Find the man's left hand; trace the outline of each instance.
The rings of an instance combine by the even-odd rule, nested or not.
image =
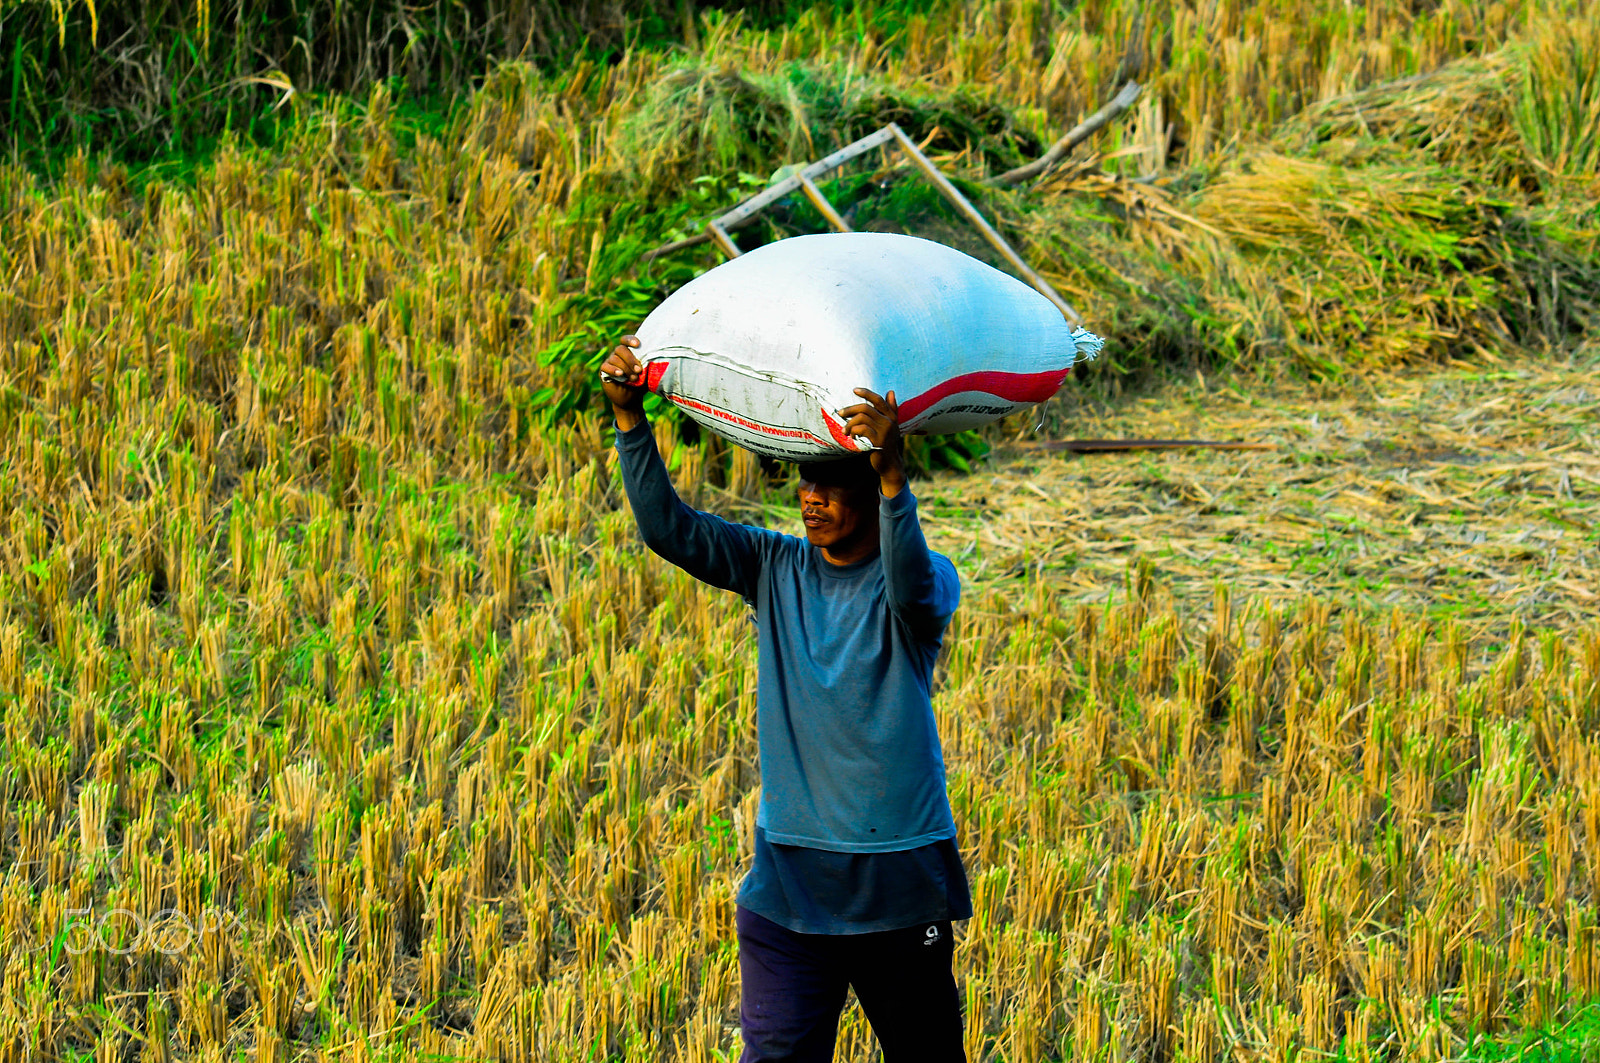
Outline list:
[[[880,479],[880,489],[885,497],[896,496],[906,483],[903,460],[903,439],[898,422],[898,404],[891,389],[886,396],[880,396],[866,388],[855,388],[854,393],[867,401],[844,408],[840,413],[848,419],[843,431],[848,435],[857,436],[871,443],[874,448],[870,453],[870,460]]]

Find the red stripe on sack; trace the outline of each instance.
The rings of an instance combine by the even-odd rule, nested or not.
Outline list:
[[[650,392],[656,392],[669,364],[666,360],[647,363],[646,369],[645,386]]]
[[[899,418],[902,423],[913,419],[941,400],[951,395],[967,392],[980,392],[990,394],[1007,401],[1021,403],[1035,403],[1044,401],[1053,396],[1071,371],[1070,367],[1063,370],[1029,374],[988,371],[970,373],[949,379],[918,395],[899,402]]]
[[[857,440],[843,432],[843,424],[829,412],[825,407],[821,411],[825,421],[836,444],[847,451],[859,452],[860,448]]]
[[[808,440],[826,446],[827,441],[806,430],[780,428],[755,422],[710,405],[680,396],[670,396],[670,400],[676,404],[697,410],[755,432],[776,437]]]

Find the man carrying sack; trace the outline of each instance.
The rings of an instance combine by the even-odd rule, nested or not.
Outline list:
[[[736,897],[744,1061],[831,1061],[846,990],[853,987],[888,1063],[964,1061],[960,1001],[952,971],[952,920],[970,918],[971,904],[945,787],[943,760],[930,698],[932,676],[944,630],[959,601],[959,582],[950,559],[928,550],[906,480],[896,398],[856,388],[863,402],[843,409],[847,433],[872,443],[871,454],[800,465],[800,502],[805,538],[733,523],[688,507],[675,495],[643,411],[644,372],[630,335],[609,355],[603,367],[626,491],[644,541],[655,553],[710,585],[736,592],[753,608],[758,636],[757,726],[762,786],[752,866]]]

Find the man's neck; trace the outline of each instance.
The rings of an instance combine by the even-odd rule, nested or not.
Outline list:
[[[875,524],[858,535],[853,537],[849,541],[838,543],[831,547],[821,547],[821,552],[825,560],[836,566],[850,565],[866,559],[878,552],[880,545],[880,528]]]

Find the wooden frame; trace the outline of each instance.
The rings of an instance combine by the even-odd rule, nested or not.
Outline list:
[[[1084,324],[1080,315],[1043,277],[1036,273],[897,124],[890,124],[786,177],[722,215],[707,222],[704,235],[677,242],[648,253],[650,258],[710,239],[730,258],[741,255],[730,233],[754,221],[764,209],[797,191],[805,195],[835,231],[848,232],[852,229],[815,184],[816,180],[868,150],[893,143],[898,146],[938,191],[1029,284],[1052,302],[1068,321],[1079,328]]]

